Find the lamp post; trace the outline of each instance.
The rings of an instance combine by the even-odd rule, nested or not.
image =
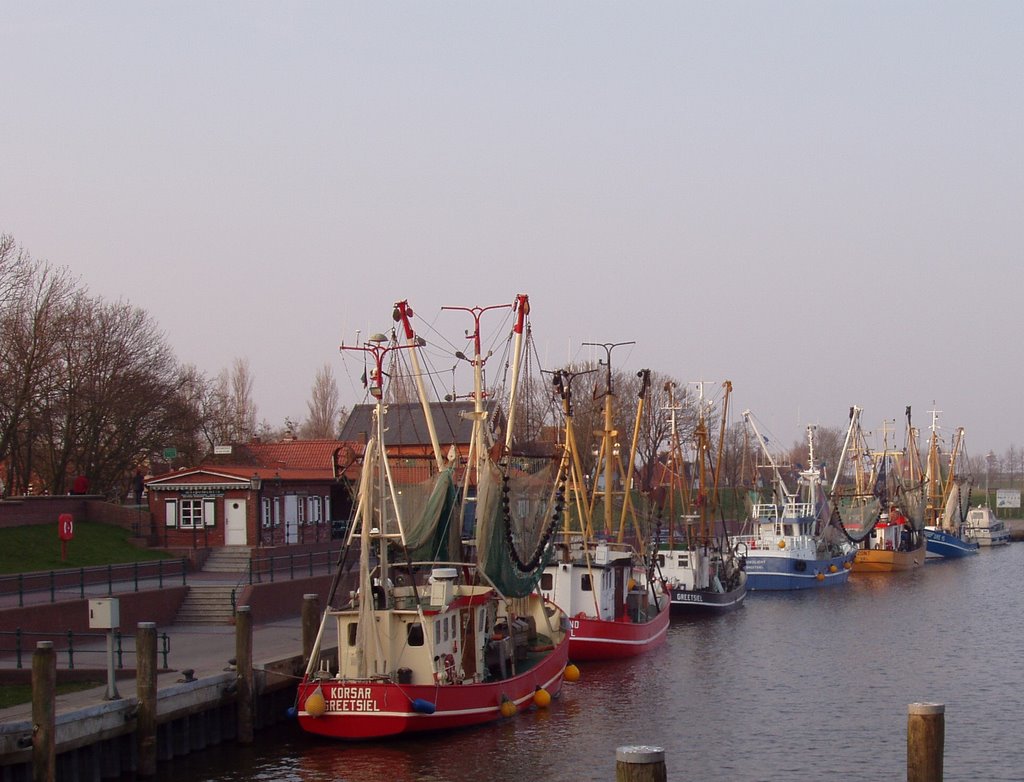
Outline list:
[[[249,481],[250,487],[250,491],[254,498],[255,512],[257,520],[257,528],[259,535],[259,541],[262,546],[262,506],[260,493],[262,486],[262,478],[255,472]]]

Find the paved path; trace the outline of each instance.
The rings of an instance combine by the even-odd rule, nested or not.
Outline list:
[[[158,675],[158,690],[183,681],[181,671],[192,668],[197,679],[225,672],[228,667],[228,661],[235,657],[235,626],[174,625],[157,629],[158,634],[167,633],[171,640],[170,662],[176,671]],[[301,653],[301,618],[297,617],[253,627],[253,653],[254,667],[259,668],[266,662],[287,658]],[[105,700],[106,684],[99,688],[64,694],[57,697],[57,715],[93,706]],[[0,722],[31,720],[31,703],[0,710]],[[117,691],[122,698],[136,697],[135,679],[117,680]],[[3,667],[13,667],[13,659],[9,656],[0,661]],[[25,666],[31,668],[30,653]]]

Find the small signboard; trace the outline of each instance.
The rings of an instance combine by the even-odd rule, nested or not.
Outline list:
[[[1009,489],[997,489],[996,494],[996,508],[1021,508],[1021,491]]]
[[[216,455],[228,455],[232,453],[232,447],[229,443],[228,445],[214,445],[213,452]]]
[[[174,460],[177,456],[177,449],[174,447],[168,447],[163,450],[163,458],[167,461]]]

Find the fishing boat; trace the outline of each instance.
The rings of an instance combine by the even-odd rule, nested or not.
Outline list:
[[[443,458],[423,388],[417,353],[422,340],[413,333],[407,302],[398,302],[394,313],[406,336],[405,344],[378,334],[356,348],[372,360],[368,391],[375,400],[373,424],[362,458],[356,512],[305,674],[298,686],[296,709],[299,725],[307,732],[336,739],[363,740],[464,727],[512,716],[535,705],[545,707],[559,691],[568,655],[568,619],[562,611],[536,591],[539,566],[513,567],[512,540],[536,545],[537,559],[543,559],[554,523],[533,534],[524,526],[511,527],[509,513],[502,513],[502,497],[518,501],[494,455],[502,450],[487,442],[481,377],[484,358],[480,349],[479,316],[489,308],[472,308],[477,330],[467,334],[475,344],[473,435],[464,464],[476,476],[463,478],[463,487],[476,488],[476,557],[465,558],[458,521],[466,492],[458,489],[455,473],[460,457]],[[410,459],[390,460],[384,437],[388,421],[382,378],[395,376],[398,356],[409,356],[435,454],[428,478],[402,484],[400,477]],[[515,360],[529,301],[521,295],[513,306],[517,316]],[[560,516],[556,491],[545,500],[549,519]],[[357,556],[355,567],[346,567],[353,551]],[[394,363],[385,368],[385,355]]]
[[[978,542],[968,538],[966,532],[967,511],[969,507],[971,479],[963,469],[958,469],[958,465],[962,462],[964,431],[962,427],[957,429],[950,452],[948,470],[944,479],[941,470],[938,419],[939,411],[933,409],[925,476],[927,487],[927,496],[924,533],[927,558],[960,558],[978,553]]]
[[[703,383],[698,383],[698,409],[693,446],[695,457],[691,465],[696,469],[696,497],[692,496],[686,474],[688,463],[684,457],[676,414],[681,408],[676,404],[673,383],[667,383],[670,417],[669,450],[665,465],[668,482],[659,510],[662,517],[667,516],[668,524],[664,540],[659,539],[657,558],[658,571],[670,589],[672,610],[677,613],[715,613],[733,610],[741,605],[747,593],[745,558],[737,550],[737,544],[727,534],[723,520],[715,517],[720,511],[718,483],[728,406],[732,385],[725,380],[717,454],[713,456],[706,416],[708,405],[704,398]]]
[[[855,553],[834,519],[829,498],[823,487],[823,477],[814,455],[814,426],[807,427],[809,461],[807,467],[799,471],[796,489],[792,491],[787,487],[777,463],[748,410],[743,416],[755,434],[772,473],[772,501],[753,504],[748,532],[736,537],[746,548],[747,587],[751,590],[794,590],[839,585],[848,582]]]
[[[853,572],[889,572],[913,569],[924,563],[926,551],[924,532],[924,481],[917,441],[917,432],[912,424],[910,406],[906,410],[906,443],[901,451],[889,445],[890,421],[883,422],[881,450],[870,450],[859,424],[860,407],[851,407],[851,422],[835,479],[839,479],[845,459],[852,453],[857,469],[852,493],[844,497],[833,483],[832,497],[836,500],[841,526],[847,537],[857,545],[853,566]]]
[[[614,436],[612,401],[611,346],[603,346],[609,351],[604,392],[604,428],[595,473],[604,479],[595,481],[589,494],[573,427],[572,382],[578,374],[566,369],[554,373],[554,387],[561,403],[564,420],[564,447],[560,472],[565,475],[568,506],[560,536],[556,536],[557,558],[545,568],[541,581],[541,593],[559,606],[570,616],[569,654],[573,661],[623,658],[644,654],[665,642],[669,621],[669,598],[662,581],[654,576],[645,541],[647,533],[639,528],[630,506],[636,444],[649,382],[649,371],[641,370],[633,443],[627,462],[623,465],[613,445]],[[626,518],[633,519],[632,539],[626,540]],[[595,520],[595,506],[602,510],[603,524]],[[617,527],[613,512],[617,504],[620,510]]]
[[[997,518],[991,508],[986,505],[980,505],[969,510],[964,526],[964,535],[967,540],[976,543],[982,547],[990,547],[1004,545],[1010,543],[1010,534],[1009,530],[1003,521]]]

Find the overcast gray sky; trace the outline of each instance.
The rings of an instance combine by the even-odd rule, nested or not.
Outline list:
[[[71,268],[94,294],[145,308],[163,328],[180,358],[213,375],[240,356],[251,362],[261,420],[303,419],[315,370],[331,361],[346,405],[361,401],[360,366],[344,367],[338,343],[389,327],[391,302],[406,297],[425,319],[456,336],[468,324],[437,314],[443,305],[489,305],[531,295],[535,336],[549,367],[586,357],[580,342],[637,342],[615,359],[626,370],[650,367],[684,381],[732,379],[736,409],[750,408],[784,442],[800,439],[805,423],[845,426],[848,405],[861,405],[868,429],[912,406],[922,427],[935,400],[946,428],[965,426],[970,455],[1022,442],[1020,311],[1024,233],[1024,3],[1014,2],[349,2],[5,2],[0,2],[0,226],[36,257]]]

